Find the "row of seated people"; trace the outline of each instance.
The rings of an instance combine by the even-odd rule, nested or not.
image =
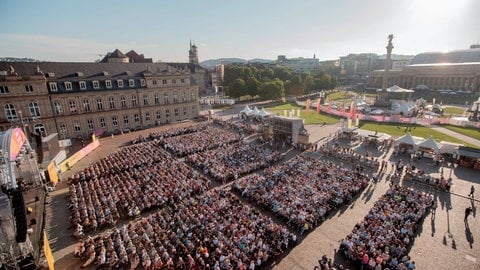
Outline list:
[[[118,220],[118,213],[123,213],[128,217],[133,217],[151,209],[160,207],[165,204],[173,204],[180,200],[187,199],[191,196],[203,193],[210,188],[210,180],[201,174],[193,170],[184,163],[172,158],[166,151],[159,149],[156,162],[140,167],[133,167],[126,171],[116,174],[112,174],[84,181],[80,181],[70,185],[70,205],[71,215],[70,220],[72,225],[81,224],[86,231],[94,230],[101,226],[110,225],[109,212],[115,220]],[[155,148],[154,142],[136,144],[136,147]]]
[[[397,185],[393,185],[387,191],[374,205],[369,212],[361,222],[356,224],[351,233],[341,241],[341,249],[347,259],[356,263],[364,269],[415,269],[415,263],[411,261],[407,254],[412,245],[417,231],[433,204],[433,197],[425,193]]]
[[[159,140],[165,138],[177,136],[192,133],[198,132],[207,128],[210,125],[207,123],[200,123],[202,124],[197,124],[185,126],[176,126],[170,127],[167,129],[158,130],[150,133],[148,137],[144,137],[141,135],[130,142],[133,144],[141,142],[156,140]]]
[[[360,163],[364,166],[367,166],[375,170],[377,170],[380,164],[377,158],[376,158],[370,153],[361,154],[350,148],[343,147],[339,147],[337,143],[330,146],[324,145],[319,148],[320,153],[340,159],[345,160],[351,163]]]
[[[165,158],[165,151],[157,147],[153,147],[153,143],[147,144],[143,143],[125,147],[118,151],[110,154],[104,158],[82,170],[68,179],[69,183],[75,183],[79,181],[83,181],[122,173],[128,171],[132,168],[137,168],[150,165],[150,164],[159,162],[161,159]]]
[[[102,267],[140,269],[258,269],[266,266],[269,261],[280,255],[296,243],[296,236],[288,231],[285,227],[274,223],[271,219],[246,204],[241,203],[238,198],[231,193],[222,189],[209,192],[199,197],[189,199],[174,205],[164,208],[158,212],[147,217],[137,219],[124,226],[108,231],[96,239],[89,238],[85,241],[81,241],[75,249],[75,254],[83,259],[83,268],[93,263]]]
[[[231,129],[238,132],[246,135],[250,135],[256,132],[261,123],[259,122],[254,122],[247,119],[240,119],[235,121],[218,119],[214,118],[216,119],[213,119],[213,123],[222,127]]]
[[[194,153],[214,148],[221,146],[225,146],[231,143],[238,141],[242,138],[240,134],[227,129],[224,129],[220,127],[209,126],[209,127],[201,131],[184,135],[166,138],[159,140],[159,143],[165,147],[165,149],[170,150],[178,156],[185,156]]]
[[[216,180],[225,182],[232,179],[236,179],[240,176],[251,172],[260,169],[270,166],[275,162],[281,159],[281,154],[277,151],[272,150],[266,143],[261,145],[254,143],[247,144],[241,141],[226,146],[192,154],[185,159],[194,166]]]
[[[354,172],[350,169],[339,166],[329,161],[314,159],[306,155],[301,155],[281,165],[269,167],[261,174],[253,174],[240,179],[234,182],[233,189],[249,200],[255,202],[263,208],[269,210],[292,226],[297,228],[302,233],[311,227],[320,224],[330,212],[351,201],[353,197],[367,186],[368,180],[365,175]]]

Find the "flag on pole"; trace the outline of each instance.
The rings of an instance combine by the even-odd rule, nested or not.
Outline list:
[[[356,111],[356,109],[354,101],[352,101],[350,106],[350,110],[349,117],[351,119],[355,119]]]
[[[306,103],[306,107],[305,112],[308,114],[310,107],[310,103],[311,103],[310,99],[307,99]]]
[[[316,106],[317,104],[316,108],[318,114],[320,111],[320,99],[317,99],[317,103]]]

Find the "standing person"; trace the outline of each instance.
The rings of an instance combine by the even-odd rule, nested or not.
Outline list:
[[[475,189],[473,184],[471,187],[471,190],[468,196],[469,198],[470,196],[473,200],[474,196]]]
[[[467,219],[470,214],[471,214],[472,210],[472,209],[471,207],[467,207],[465,210],[465,216],[464,221],[467,222]]]

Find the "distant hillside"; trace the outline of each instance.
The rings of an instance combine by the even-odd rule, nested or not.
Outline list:
[[[200,65],[206,68],[214,68],[216,65],[221,64],[233,64],[237,63],[241,64],[252,63],[272,63],[275,61],[273,60],[261,59],[257,59],[247,60],[239,58],[222,58],[218,59],[212,59],[206,60],[201,62]]]
[[[39,62],[41,61],[29,58],[25,58],[9,57],[0,57],[0,62]]]

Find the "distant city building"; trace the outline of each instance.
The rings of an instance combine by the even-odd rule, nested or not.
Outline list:
[[[319,71],[320,69],[320,64],[319,59],[317,59],[315,55],[311,58],[302,58],[304,57],[297,58],[293,58],[287,59],[285,55],[279,55],[277,58],[276,65],[285,67],[289,68],[293,71],[299,73],[307,72],[314,73]]]
[[[206,94],[206,90],[210,85],[210,76],[208,70],[199,65],[198,51],[197,46],[190,41],[189,58],[189,63],[167,63],[170,65],[182,70],[189,70],[191,75],[192,84],[196,84],[199,88],[198,90],[200,95]]]
[[[450,52],[442,53],[433,52],[421,53],[415,56],[410,65],[403,65],[402,69],[396,70],[390,70],[389,77],[388,86],[397,85],[403,88],[412,89],[416,88],[420,89],[441,90],[451,90],[469,92],[480,94],[480,49],[472,45],[471,49],[465,50],[459,50]],[[371,87],[380,87],[384,69],[373,71],[369,79],[368,85]]]
[[[117,49],[112,52],[107,54],[100,62],[101,63],[129,63],[129,57],[127,56],[118,49]]]
[[[205,70],[194,65],[194,71],[203,71],[194,74],[182,64],[173,65],[164,63],[129,63],[129,57],[117,50],[103,58],[102,63],[28,62],[0,62],[0,130],[6,130],[14,125],[24,127],[27,134],[36,133],[45,136],[57,132],[60,139],[81,137],[87,138],[93,133],[115,133],[198,117],[198,93],[200,86],[194,78],[198,75],[205,76]]]
[[[348,80],[355,79],[360,79],[368,77],[374,70],[384,69],[385,63],[386,55],[379,55],[372,53],[362,53],[360,54],[350,54],[346,56],[340,57],[341,77]],[[392,54],[391,59],[390,70],[401,70],[403,66],[410,64],[414,56],[404,55],[396,55]]]
[[[145,58],[143,54],[138,54],[133,50],[132,50],[125,54],[129,58],[129,62],[132,63],[151,63],[153,62],[152,58]]]
[[[212,89],[216,92],[214,93],[223,92],[223,88],[224,72],[224,66],[223,64],[219,64],[218,66],[217,64],[214,70],[211,74],[212,85]]]

